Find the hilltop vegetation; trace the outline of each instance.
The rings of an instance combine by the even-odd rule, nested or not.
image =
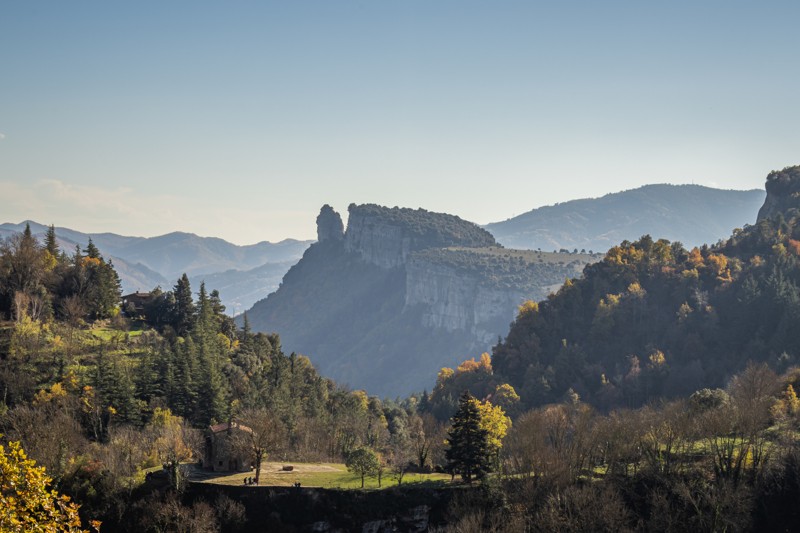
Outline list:
[[[494,349],[496,370],[516,386],[530,406],[559,400],[570,388],[588,400],[602,406],[639,405],[656,397],[684,395],[704,386],[721,386],[749,360],[769,362],[774,368],[783,369],[796,362],[800,347],[793,330],[800,312],[797,283],[800,276],[798,257],[800,228],[794,218],[765,220],[736,233],[721,245],[687,250],[677,243],[645,237],[633,243],[625,242],[609,250],[604,260],[585,269],[583,278],[569,281],[552,298],[522,310],[505,340]]]
[[[124,294],[150,290],[157,286],[165,287],[184,272],[198,285],[204,280],[223,291],[225,302],[231,308],[246,309],[261,297],[277,288],[281,277],[302,254],[311,242],[288,239],[277,243],[263,242],[246,246],[239,246],[218,238],[201,237],[190,233],[177,232],[155,237],[131,237],[108,233],[89,234],[61,227],[52,229],[57,233],[57,245],[63,250],[84,249],[90,240],[107,261],[113,261]],[[18,224],[0,224],[0,239],[24,232],[26,225],[40,242],[44,242],[49,228],[33,222]]]
[[[421,251],[414,254],[415,259],[451,268],[460,275],[477,277],[484,286],[500,289],[513,289],[535,294],[543,288],[562,283],[566,278],[579,274],[586,264],[600,259],[603,255],[597,254],[519,250],[496,247],[470,248],[458,247],[449,247]]]
[[[496,244],[493,236],[487,231],[472,223],[449,214],[432,212],[422,209],[398,208],[400,207],[388,208],[374,204],[365,204],[361,205],[351,204],[348,209],[350,216],[356,218],[363,218],[373,221],[378,221],[389,226],[400,229],[414,244],[412,249],[436,248],[456,245],[467,247],[476,247],[491,246]]]

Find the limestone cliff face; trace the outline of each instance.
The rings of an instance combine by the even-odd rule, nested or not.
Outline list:
[[[411,248],[411,240],[402,227],[388,223],[380,217],[351,212],[344,239],[344,243],[346,251],[356,253],[367,263],[388,269],[398,267],[405,263]]]
[[[791,209],[800,209],[800,166],[786,167],[780,171],[773,171],[767,176],[766,185],[767,196],[763,205],[759,211],[757,220],[759,221],[775,217],[779,214],[785,214]]]
[[[487,285],[484,280],[477,276],[466,275],[452,267],[431,262],[419,257],[412,256],[406,266],[406,309],[420,304],[423,308],[422,325],[429,328],[443,329],[449,332],[463,331],[469,334],[477,344],[487,348],[497,340],[498,335],[503,333],[513,319],[519,305],[527,299],[536,298],[542,295],[525,294],[522,290],[493,288]]]
[[[476,225],[452,215],[430,212],[422,209],[388,208],[370,204],[359,205],[351,204],[348,209],[349,213],[348,227],[344,237],[344,244],[347,251],[356,253],[368,263],[385,268],[395,268],[405,264],[411,252],[424,249],[453,246],[476,247],[492,246],[498,244],[490,233]]]
[[[309,247],[301,260],[286,274],[279,289],[246,313],[254,330],[280,333],[284,351],[307,354],[322,373],[340,382],[383,396],[395,397],[428,388],[440,367],[455,365],[465,358],[489,350],[499,336],[506,333],[520,303],[543,295],[543,288],[564,280],[567,265],[536,252],[503,249],[488,232],[458,217],[419,210],[353,204],[346,231],[341,239],[340,217],[326,205],[318,218],[318,242]],[[404,361],[403,368],[398,368],[397,361]]]

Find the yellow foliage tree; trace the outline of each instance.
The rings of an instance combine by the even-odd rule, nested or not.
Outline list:
[[[34,460],[28,459],[19,442],[10,442],[7,449],[0,444],[0,532],[89,532],[82,529],[77,506],[67,497],[47,488],[52,479],[46,475],[44,467],[37,467]],[[99,531],[100,522],[94,522],[93,526]]]
[[[704,261],[702,255],[700,251],[696,246],[690,252],[688,258],[688,262],[695,268],[703,265]]]
[[[508,412],[513,409],[517,408],[521,399],[511,384],[504,383],[499,385],[498,385],[492,397],[492,403]]]
[[[473,400],[480,414],[480,427],[488,432],[488,442],[489,448],[493,456],[497,457],[502,446],[502,442],[511,426],[511,420],[499,405],[493,405],[489,402],[482,402],[474,398]]]
[[[485,352],[480,356],[480,361],[476,361],[472,358],[461,363],[457,368],[458,373],[478,371],[479,370],[490,374],[492,373],[491,356]]]
[[[448,367],[444,367],[438,372],[437,377],[437,387],[441,388],[454,374],[454,370]]]
[[[637,298],[641,298],[645,296],[646,292],[641,286],[638,282],[634,282],[629,285],[627,290],[630,295]]]
[[[538,303],[532,300],[528,300],[518,307],[518,311],[517,318],[518,320],[522,317],[526,315],[538,312],[539,308]]]
[[[784,393],[784,401],[786,402],[787,412],[792,415],[797,414],[800,409],[800,402],[792,385],[790,383]]]

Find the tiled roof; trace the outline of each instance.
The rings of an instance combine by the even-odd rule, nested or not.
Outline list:
[[[217,433],[227,431],[232,425],[227,422],[208,426],[212,433]],[[232,427],[235,429],[240,429],[240,430],[252,433],[252,429],[246,426],[233,422]]]

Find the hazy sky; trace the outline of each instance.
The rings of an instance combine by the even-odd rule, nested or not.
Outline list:
[[[288,237],[314,238],[316,213],[324,202],[343,212],[350,202],[418,207],[451,213],[481,223],[502,220],[542,205],[657,183],[696,183],[725,188],[761,188],[768,171],[800,163],[800,46],[796,33],[800,2],[492,1],[197,1],[76,2],[4,1],[0,11],[0,223],[30,219],[77,229],[149,236],[179,230],[220,237],[242,244]]]

